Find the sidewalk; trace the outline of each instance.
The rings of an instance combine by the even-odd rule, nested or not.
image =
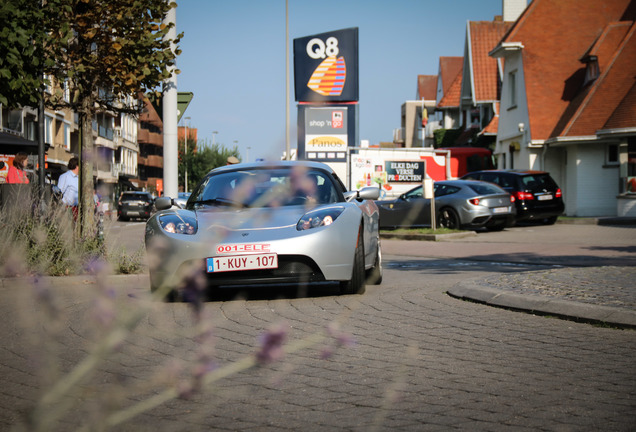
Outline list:
[[[547,270],[538,270],[493,275],[486,278],[468,279],[449,290],[448,294],[456,298],[474,301],[490,305],[589,322],[636,328],[636,231],[636,220],[583,218],[560,223],[551,227],[543,226],[516,228],[497,233],[477,234],[473,232],[457,235],[440,235],[433,238],[403,238],[382,235],[382,249],[385,256],[398,256],[403,255],[487,262],[513,263],[555,267]]]
[[[475,301],[489,305],[589,322],[636,328],[636,267],[601,266],[601,267],[557,268],[540,271],[501,274],[479,279],[466,280],[449,290],[448,294],[456,298]]]

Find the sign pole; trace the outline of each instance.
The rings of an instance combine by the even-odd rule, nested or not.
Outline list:
[[[436,218],[434,190],[434,182],[432,178],[426,176],[426,170],[422,179],[423,185],[423,197],[430,200],[430,213],[431,227],[434,232],[436,229]]]

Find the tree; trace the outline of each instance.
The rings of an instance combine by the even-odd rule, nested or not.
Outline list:
[[[39,2],[31,0],[15,0],[15,7],[3,5],[0,12],[18,20],[15,24],[5,25],[1,33],[14,31],[19,34],[20,48],[12,51],[6,47],[10,44],[3,39],[1,47],[9,53],[9,63],[0,64],[0,76],[12,83],[23,71],[30,79],[22,81],[20,88],[1,86],[0,101],[5,97],[9,106],[34,102],[32,98],[46,81],[38,76],[38,70],[52,77],[58,90],[46,99],[46,105],[53,109],[67,107],[78,113],[81,134],[80,217],[81,232],[88,232],[94,225],[92,215],[94,147],[92,135],[92,121],[96,113],[102,111],[138,113],[140,109],[136,95],[140,92],[154,91],[165,80],[178,71],[173,69],[179,49],[172,50],[172,44],[178,44],[182,34],[172,41],[166,37],[172,25],[164,25],[163,20],[166,13],[177,4],[163,0],[43,0]],[[63,98],[63,89],[69,90],[70,100]]]
[[[230,155],[239,158],[239,152],[237,147],[230,149],[225,148],[225,146],[219,144],[209,145],[206,143],[199,145],[188,139],[188,155],[184,158],[183,150],[183,146],[180,146],[179,166],[179,178],[180,184],[183,184],[183,174],[185,171],[185,161],[188,161],[188,190],[191,191],[196,185],[210,170],[227,164],[227,159]]]
[[[0,2],[0,103],[5,106],[38,105],[40,91],[44,88],[43,67],[42,33],[38,31],[37,24],[43,22],[45,15],[37,3],[30,0],[16,0]]]

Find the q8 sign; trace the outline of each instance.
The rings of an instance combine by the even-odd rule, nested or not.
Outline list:
[[[294,61],[295,91],[296,101],[303,102],[353,102],[358,101],[358,28],[350,28],[294,39]]]

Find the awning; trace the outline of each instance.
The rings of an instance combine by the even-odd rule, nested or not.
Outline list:
[[[0,132],[0,154],[15,154],[20,151],[26,152],[28,154],[38,154],[38,142],[26,139],[16,135],[5,132]],[[45,150],[50,146],[45,145]]]

